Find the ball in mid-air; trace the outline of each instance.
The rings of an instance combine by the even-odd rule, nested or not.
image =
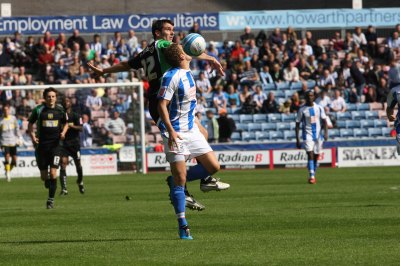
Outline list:
[[[199,34],[195,33],[191,33],[186,36],[182,41],[183,51],[184,49],[185,53],[191,56],[198,56],[204,52],[206,48],[206,42],[204,38]]]

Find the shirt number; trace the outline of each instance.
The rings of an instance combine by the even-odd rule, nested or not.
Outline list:
[[[154,70],[155,66],[155,60],[153,56],[147,58],[142,60],[141,63],[144,69],[144,73],[145,72],[148,79],[150,81],[157,78],[157,74]]]

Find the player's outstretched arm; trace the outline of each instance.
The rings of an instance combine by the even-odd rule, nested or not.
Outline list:
[[[225,75],[224,70],[222,66],[219,61],[215,58],[205,53],[203,53],[197,57],[198,59],[203,60],[209,61],[213,68],[216,69],[219,75],[223,76]]]
[[[87,66],[94,72],[98,75],[101,76],[105,74],[111,73],[124,72],[129,70],[130,68],[130,67],[127,61],[122,61],[124,62],[119,63],[108,68],[103,69],[95,66],[91,63],[87,63]]]
[[[28,126],[28,133],[31,138],[32,142],[34,145],[34,146],[38,144],[39,144],[39,140],[36,136],[33,130],[33,123],[30,123],[29,121]]]

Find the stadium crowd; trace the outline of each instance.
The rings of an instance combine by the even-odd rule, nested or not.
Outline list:
[[[345,112],[348,104],[361,103],[373,103],[383,109],[390,88],[400,83],[400,66],[396,63],[400,57],[400,25],[396,25],[391,35],[386,38],[378,38],[374,27],[370,26],[363,31],[360,27],[347,31],[345,37],[338,31],[329,39],[315,39],[311,31],[307,31],[303,37],[297,35],[296,31],[290,27],[283,31],[277,27],[269,35],[262,30],[256,36],[248,26],[235,41],[208,42],[207,53],[220,61],[225,70],[225,76],[219,76],[206,61],[193,60],[191,67],[196,79],[198,103],[197,115],[208,129],[211,141],[230,142],[230,134],[236,130],[235,123],[229,118],[229,114],[283,113],[287,114],[296,113],[304,102],[305,92],[311,88],[315,90],[317,102],[323,106],[328,114]],[[101,37],[96,33],[91,41],[85,41],[77,29],[68,37],[62,32],[56,38],[48,31],[42,37],[23,36],[17,32],[11,37],[5,37],[0,44],[0,82],[1,86],[48,84],[90,84],[110,82],[142,81],[146,90],[149,85],[142,72],[130,71],[99,77],[90,72],[86,66],[86,62],[92,62],[103,69],[134,56],[145,48],[147,44],[146,40],[139,41],[132,29],[125,37],[121,32],[115,32],[114,36],[106,43],[101,43]],[[82,135],[82,147],[130,141],[129,137],[134,114],[130,105],[133,96],[116,88],[97,88],[76,90],[69,89],[65,91],[67,97],[71,97],[74,110],[83,116],[86,131]],[[0,91],[0,101],[2,105],[8,103],[12,106],[11,113],[17,116],[21,129],[26,130],[27,118],[35,106],[40,103],[40,92],[31,90],[9,90],[5,88]],[[184,31],[175,34],[175,41],[179,42],[185,35]],[[200,33],[198,25],[188,31]],[[154,134],[153,143],[159,142],[158,134]],[[154,126],[149,123],[148,130],[153,133]],[[330,115],[334,127],[336,115]],[[26,147],[30,147],[28,138],[24,142]]]

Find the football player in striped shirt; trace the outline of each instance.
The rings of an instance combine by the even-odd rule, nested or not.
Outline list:
[[[323,141],[328,139],[328,129],[326,121],[326,115],[323,107],[315,103],[314,104],[315,96],[313,89],[306,92],[306,103],[299,110],[297,114],[296,123],[296,144],[297,148],[301,147],[299,131],[301,125],[302,131],[302,136],[304,144],[304,148],[307,154],[308,161],[307,166],[309,173],[309,184],[316,184],[315,174],[316,175],[317,164],[319,155],[322,151],[322,147]],[[322,135],[322,126],[324,132]]]
[[[185,182],[206,178],[215,173],[221,168],[214,153],[195,121],[195,108],[197,103],[196,96],[196,88],[195,81],[191,73],[189,66],[191,57],[185,54],[179,44],[172,44],[164,50],[164,55],[172,67],[164,74],[161,83],[161,87],[157,96],[159,98],[158,109],[160,116],[157,123],[164,141],[164,149],[167,160],[170,164],[171,171],[173,178],[170,188],[170,193],[177,218],[179,226],[179,235],[181,239],[192,239],[187,221],[185,215]],[[186,166],[186,161],[195,157],[199,164],[187,170]]]
[[[0,141],[5,160],[4,162],[6,179],[9,183],[11,181],[11,177],[10,173],[12,168],[16,166],[17,156],[17,145],[20,136],[17,118],[15,116],[11,115],[10,108],[9,104],[5,104],[3,107],[3,117],[0,122]]]

